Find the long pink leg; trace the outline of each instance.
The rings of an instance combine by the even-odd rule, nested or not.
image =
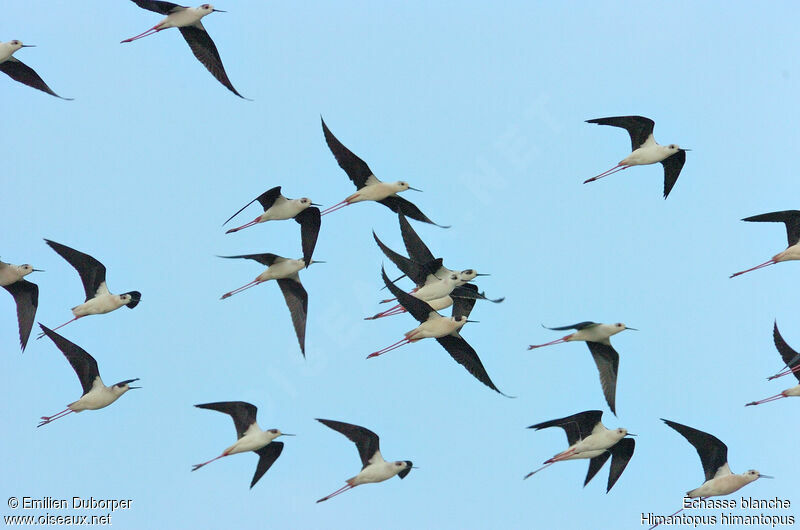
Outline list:
[[[559,339],[550,342],[538,345],[531,345],[527,348],[529,350],[546,346],[551,345],[562,343],[566,341],[571,335],[569,335]]]
[[[551,462],[527,474],[523,479],[523,480],[528,478],[534,474],[553,464],[556,462]]]
[[[575,453],[575,449],[573,448],[562,452],[549,459],[544,462],[545,464],[549,464],[557,462],[565,459],[570,456],[571,456]]]
[[[68,408],[52,416],[46,417],[47,416],[40,417],[43,421],[38,424],[37,428],[42,426],[46,424],[61,418],[73,412],[71,409]]]
[[[355,487],[349,484],[348,484],[343,487],[329,495],[320,499],[316,501],[317,503],[325,501]]]
[[[748,403],[744,406],[747,406],[756,405],[773,401],[783,398],[788,396],[786,396],[782,391],[782,393],[766,398],[765,398],[761,400]]]
[[[331,213],[344,207],[349,205],[350,203],[347,202],[347,199],[328,208],[321,212],[321,215],[325,215],[329,213]]]
[[[260,219],[260,216],[254,220],[239,227],[230,229],[226,231],[226,234],[233,233],[243,229],[254,225],[259,223]]]
[[[70,323],[75,321],[82,317],[83,316],[78,316],[65,323],[54,328],[50,331],[54,331],[59,329],[65,326]],[[37,335],[37,340],[42,338],[45,334],[44,332],[41,333]]]
[[[800,364],[799,364],[791,368],[788,368],[783,370],[777,374],[769,377],[766,379],[770,380],[794,373],[800,372]]]
[[[378,356],[398,348],[412,341],[407,338],[405,338],[393,344],[375,352],[371,353],[367,358],[370,358]]]
[[[221,299],[225,299],[233,295],[255,286],[263,282],[257,281],[259,280],[255,280],[245,285],[230,292],[226,293],[222,295]]]
[[[673,517],[683,511],[683,506],[682,508],[672,514],[664,520],[669,519]],[[647,530],[652,530],[661,524],[660,522],[648,528],[650,529]],[[704,500],[708,497],[702,497],[701,496],[700,501]]]
[[[210,463],[226,456],[228,456],[228,453],[224,453],[216,457],[203,463],[195,465],[194,464],[191,471],[195,471],[206,465]]]
[[[372,320],[376,319],[395,315],[400,314],[406,312],[405,308],[400,307],[395,309],[385,311],[377,314],[372,317],[366,317],[365,320]]]
[[[731,278],[744,274],[744,273],[759,269],[773,264],[778,263],[773,259],[756,266],[749,269],[738,272],[731,275],[730,278]]]
[[[153,34],[161,30],[159,24],[138,35],[124,40],[120,43],[128,43]]]
[[[600,174],[588,179],[584,181],[584,185],[586,183],[592,182],[599,179],[610,175],[628,168],[632,166],[625,166],[627,165],[618,164],[618,165]]]

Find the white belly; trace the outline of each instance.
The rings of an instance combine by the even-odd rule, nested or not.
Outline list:
[[[82,304],[72,308],[72,312],[75,317],[81,317],[89,315],[108,313],[125,305],[118,295],[108,294],[103,294],[97,296]]]

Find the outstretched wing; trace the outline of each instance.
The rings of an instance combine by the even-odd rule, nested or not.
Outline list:
[[[588,410],[565,417],[539,423],[528,427],[538,430],[550,427],[559,427],[564,430],[568,440],[568,445],[571,446],[590,435],[597,424],[601,422],[603,412],[600,410]]]
[[[308,302],[308,296],[306,291],[300,282],[296,273],[291,277],[276,280],[282,292],[290,312],[302,354],[305,358],[305,336]]]
[[[617,377],[619,362],[619,356],[612,346],[596,342],[592,342],[586,341],[596,364],[599,372],[600,380],[604,395],[611,411],[616,415],[615,408],[615,398]]]
[[[249,403],[241,401],[231,401],[227,402],[217,402],[202,404],[195,404],[196,407],[205,409],[214,410],[230,415],[233,420],[237,434],[237,438],[242,438],[252,424],[256,423],[257,419],[257,407]]]
[[[45,242],[77,270],[83,284],[87,301],[94,297],[97,293],[99,288],[106,280],[106,269],[104,265],[91,256],[61,244],[45,239]]]
[[[411,259],[419,263],[428,263],[432,262],[436,259],[428,248],[410,224],[402,212],[398,212],[399,223],[403,240],[408,254]]]
[[[165,15],[168,15],[172,13],[187,8],[184,6],[180,6],[180,5],[164,1],[154,0],[131,0],[141,8]]]
[[[686,154],[685,150],[681,149],[680,150],[667,158],[661,161],[664,168],[664,197],[665,200],[674,186],[685,163],[686,158]]]
[[[99,377],[99,371],[96,360],[83,349],[41,324],[39,325],[42,330],[55,344],[61,351],[77,374],[83,390],[84,395],[92,390],[96,378]]]
[[[468,372],[485,385],[506,397],[510,397],[499,390],[492,381],[474,349],[460,336],[447,335],[436,339],[448,352],[454,360],[466,368]]]
[[[232,92],[241,98],[245,99],[233,86],[226,73],[218,51],[214,43],[199,20],[195,25],[179,27],[181,33],[195,56],[217,80]]]
[[[610,117],[586,120],[589,123],[619,127],[627,130],[631,139],[632,151],[634,151],[646,143],[653,133],[654,125],[654,121],[648,118],[640,116],[621,116],[619,117]]]
[[[609,449],[612,459],[607,486],[607,494],[619,478],[631,459],[633,455],[635,447],[635,441],[631,438],[623,438],[616,444]]]
[[[249,202],[223,223],[223,226],[235,217],[251,204],[256,201],[260,203],[265,211],[271,207],[277,198],[281,196],[281,187],[277,186],[268,190]]]
[[[262,253],[260,254],[239,255],[229,256],[217,256],[219,257],[229,259],[236,259],[240,258],[245,259],[251,259],[256,261],[268,267],[275,263],[279,263],[287,259],[272,253]]]
[[[373,237],[381,250],[395,265],[400,270],[414,282],[418,286],[424,285],[429,274],[434,272],[424,265],[406,257],[394,251],[384,244],[373,231]]]
[[[321,122],[326,143],[336,159],[338,164],[345,172],[358,189],[363,188],[371,177],[377,181],[372,171],[365,162],[353,153],[338,140],[331,132],[321,117]]]
[[[753,216],[742,219],[743,221],[756,222],[781,222],[785,224],[787,232],[788,247],[797,244],[800,240],[800,211],[796,210],[788,210],[784,211],[772,212]]]
[[[556,327],[548,327],[543,325],[546,329],[555,330],[567,330],[571,329],[580,330],[592,327],[597,325],[597,323],[589,321],[586,321],[575,324],[566,326]]]
[[[294,217],[295,221],[301,225],[301,239],[302,243],[303,257],[306,267],[310,266],[321,225],[321,215],[320,210],[316,207],[308,207]]]
[[[787,368],[792,368],[800,362],[800,355],[787,344],[781,335],[777,327],[776,321],[774,325],[773,336],[775,345],[783,360]],[[800,372],[794,372],[795,377],[800,381]]]
[[[378,435],[366,428],[352,424],[331,420],[317,418],[317,420],[330,428],[339,432],[356,444],[362,464],[362,469],[368,466],[373,456],[380,451]]]
[[[662,418],[663,421],[678,432],[695,447],[700,458],[704,471],[706,481],[711,480],[720,468],[727,465],[727,447],[724,443],[714,436],[690,427],[668,420]]]
[[[396,213],[401,213],[405,216],[419,221],[435,225],[444,228],[450,228],[450,226],[439,225],[431,220],[424,214],[420,210],[417,206],[403,198],[396,195],[391,195],[379,201],[376,201],[386,206]]]
[[[0,71],[5,73],[14,80],[41,91],[64,100],[71,100],[71,98],[64,98],[55,93],[34,70],[15,58],[13,56],[0,64]]]
[[[38,286],[34,283],[24,280],[20,280],[4,287],[14,298],[17,312],[20,341],[23,353],[24,352],[35,318],[36,311],[38,306]]]
[[[258,481],[269,469],[281,454],[284,446],[284,442],[277,442],[273,441],[260,449],[254,451],[259,455],[259,459],[255,473],[251,482],[250,488],[252,488]]]

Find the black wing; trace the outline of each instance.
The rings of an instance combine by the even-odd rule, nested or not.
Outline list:
[[[405,217],[402,212],[398,212],[399,223],[403,240],[408,254],[411,259],[420,263],[429,263],[436,259],[431,252],[411,226]]]
[[[248,203],[223,223],[223,226],[235,217],[251,204],[256,201],[260,203],[265,211],[269,209],[281,194],[281,187],[277,186],[263,193]]]
[[[603,412],[599,410],[590,410],[571,415],[566,417],[543,422],[527,427],[538,430],[550,427],[560,427],[565,431],[568,441],[569,447],[590,435],[597,424],[601,422]]]
[[[749,217],[742,219],[743,221],[758,222],[781,222],[785,224],[787,232],[788,246],[792,246],[796,244],[800,241],[800,211],[796,210],[787,210],[762,214]]]
[[[306,291],[298,279],[285,278],[276,280],[283,294],[291,315],[292,320],[303,356],[305,356],[305,336],[308,301],[308,296]]]
[[[596,364],[599,372],[600,380],[604,395],[611,411],[616,415],[615,408],[615,398],[618,368],[619,364],[619,356],[612,346],[596,342],[592,342],[586,341]]]
[[[87,301],[95,296],[100,285],[106,281],[106,270],[105,266],[93,257],[61,244],[45,239],[46,243],[63,258],[78,271],[84,287]]]
[[[587,123],[593,123],[601,125],[606,125],[618,127],[626,129],[630,136],[632,144],[632,151],[634,151],[643,145],[653,133],[654,125],[654,121],[648,118],[640,116],[622,116],[620,117],[610,117],[587,120]]]
[[[589,321],[586,321],[575,324],[566,326],[556,327],[548,327],[543,325],[544,328],[552,330],[567,330],[571,329],[580,330],[591,327],[597,325],[597,323]]]
[[[75,371],[82,386],[84,396],[92,389],[95,380],[99,375],[99,371],[96,360],[83,349],[41,324],[40,325],[42,330],[55,344],[64,355]]]
[[[453,298],[472,298],[489,301],[493,303],[499,303],[503,302],[505,298],[503,297],[496,299],[487,298],[483,292],[477,292],[477,286],[468,283],[462,286],[456,287],[450,295]],[[473,286],[475,290],[472,289]]]
[[[218,257],[230,259],[242,258],[245,259],[251,259],[269,267],[278,260],[283,260],[287,259],[272,253],[262,253],[260,254],[239,255],[231,256],[218,256]]]
[[[326,143],[336,159],[339,165],[346,173],[359,190],[364,187],[369,177],[374,176],[372,171],[365,162],[353,153],[338,140],[331,132],[322,118],[321,119],[322,126]]]
[[[682,149],[660,162],[664,167],[664,198],[666,199],[668,195],[674,186],[685,163],[686,159],[686,151]]]
[[[196,57],[218,81],[235,94],[241,98],[245,99],[233,86],[226,73],[218,51],[214,43],[201,23],[197,21],[196,25],[180,27],[178,28]]]
[[[257,407],[249,403],[241,401],[232,401],[228,402],[217,402],[202,404],[196,404],[195,407],[218,411],[230,415],[233,420],[237,434],[237,439],[242,438],[250,426],[257,421]]]
[[[668,420],[662,418],[663,421],[678,432],[695,447],[701,460],[705,475],[705,481],[713,479],[719,468],[727,463],[727,447],[724,443],[714,436],[690,427]]]
[[[787,344],[779,332],[776,321],[774,325],[773,336],[775,345],[783,360],[787,368],[792,368],[800,362],[800,355]],[[800,372],[795,372],[794,376],[800,380]]]
[[[316,207],[309,207],[294,217],[295,221],[301,225],[301,238],[302,244],[303,258],[307,268],[310,265],[320,229],[321,223],[321,217],[320,210]]]
[[[167,15],[178,10],[185,9],[187,7],[165,1],[151,0],[131,0],[141,8],[165,15]]]
[[[383,281],[392,294],[396,297],[399,304],[410,314],[421,323],[425,323],[434,311],[429,304],[405,292],[400,289],[390,281],[383,268],[381,272]]]
[[[609,451],[606,451],[595,457],[590,459],[589,465],[584,483],[584,488],[600,470],[611,455]]]
[[[330,428],[339,432],[356,444],[362,463],[362,469],[368,465],[371,458],[380,450],[379,445],[379,438],[377,434],[363,427],[338,421],[322,419],[317,418],[317,420]]]
[[[284,442],[273,442],[255,451],[259,456],[259,461],[250,486],[251,489],[258,481],[270,468],[280,455],[284,446]]]
[[[376,201],[386,206],[396,213],[401,213],[407,217],[423,222],[435,225],[444,228],[450,228],[450,226],[446,226],[440,225],[432,221],[425,215],[421,212],[417,206],[403,198],[396,195],[392,195],[379,201]]]
[[[34,70],[15,58],[12,57],[0,64],[0,71],[5,73],[14,80],[41,91],[64,100],[71,100],[71,98],[64,98],[55,93],[42,79]]]
[[[36,311],[38,306],[38,286],[34,283],[24,280],[20,280],[4,287],[14,298],[17,312],[20,341],[23,353],[24,352],[35,318]]]
[[[468,318],[477,300],[478,292],[477,286],[469,283],[459,287],[463,290],[460,292],[474,291],[475,296],[455,296],[451,292],[451,297],[453,300],[452,316],[457,319],[463,316]]]
[[[448,352],[454,360],[466,368],[468,372],[485,385],[499,393],[507,397],[511,397],[502,392],[495,386],[474,349],[460,336],[447,335],[436,339]]]
[[[392,250],[384,244],[373,231],[373,236],[376,242],[385,255],[407,276],[418,286],[424,285],[428,276],[432,271],[427,267]]]
[[[624,438],[609,449],[612,459],[607,486],[607,494],[619,478],[631,459],[633,455],[635,447],[635,441],[631,438]]]

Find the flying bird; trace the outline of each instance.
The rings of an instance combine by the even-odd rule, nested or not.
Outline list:
[[[734,273],[730,277],[732,278],[754,270],[784,261],[795,260],[800,259],[800,226],[800,211],[796,210],[781,211],[768,213],[753,216],[742,219],[743,221],[756,222],[781,222],[785,224],[787,233],[788,243],[788,248],[774,256],[770,260],[749,269]]]
[[[103,408],[114,402],[129,390],[142,387],[128,386],[139,378],[122,381],[111,386],[105,386],[100,376],[96,360],[84,350],[55,332],[40,324],[42,330],[55,344],[64,355],[76,373],[83,388],[83,393],[80,399],[68,405],[66,409],[51,416],[42,416],[37,428],[61,418],[73,412],[80,412],[84,410],[95,410]]]
[[[155,0],[132,0],[135,4],[144,9],[167,16],[162,21],[143,33],[122,41],[120,43],[128,43],[153,34],[168,28],[177,27],[190,47],[195,56],[220,83],[241,98],[246,99],[233,86],[226,73],[216,46],[202,24],[201,19],[212,12],[226,12],[214,8],[212,4],[204,4],[195,8],[182,6],[170,2]]]
[[[414,466],[411,461],[400,461],[388,462],[384,460],[380,452],[378,435],[364,427],[337,421],[317,418],[318,421],[344,435],[356,444],[362,463],[362,469],[357,475],[346,480],[346,485],[338,490],[316,501],[317,503],[325,501],[359,485],[363,484],[381,482],[398,475],[403,480]]]
[[[254,405],[241,401],[233,401],[229,402],[218,402],[194,405],[195,407],[217,411],[227,414],[232,417],[237,434],[237,442],[230,446],[218,456],[201,464],[193,465],[192,472],[218,459],[234,454],[252,451],[260,455],[256,470],[250,485],[251,489],[269,469],[281,454],[284,444],[273,440],[280,436],[294,436],[293,434],[283,433],[277,429],[270,429],[263,431],[259,426],[256,419],[257,409]]]
[[[368,358],[376,357],[406,344],[418,341],[424,338],[435,338],[440,345],[445,348],[454,360],[463,366],[478,380],[490,388],[507,397],[495,385],[490,378],[476,352],[458,333],[467,322],[471,322],[468,317],[475,303],[475,299],[457,299],[453,306],[453,316],[449,318],[441,316],[425,302],[406,293],[394,285],[382,268],[382,278],[391,292],[395,295],[402,306],[416,319],[422,324],[416,328],[406,333],[404,339],[378,351],[371,353]]]
[[[691,149],[683,149],[674,144],[664,146],[657,144],[653,137],[654,121],[648,118],[640,116],[619,116],[585,120],[589,123],[619,127],[627,130],[630,136],[632,145],[632,153],[611,169],[584,181],[584,183],[591,182],[636,165],[647,165],[659,162],[664,166],[664,198],[666,199],[676,182],[686,159],[686,152]]]
[[[23,353],[32,329],[38,304],[38,286],[22,278],[33,272],[42,272],[28,264],[16,265],[0,261],[0,285],[13,296],[16,305],[20,339],[20,343]]]
[[[241,287],[222,295],[221,299],[226,299],[233,295],[272,279],[276,280],[282,292],[289,310],[303,356],[305,356],[305,335],[308,301],[308,295],[300,281],[298,272],[312,263],[324,263],[320,261],[306,261],[302,259],[289,259],[270,253],[229,256],[218,256],[229,259],[251,259],[269,267],[254,280]]]
[[[756,470],[749,470],[742,474],[733,474],[729,467],[727,459],[727,446],[715,436],[673,421],[662,419],[665,423],[683,436],[696,450],[700,458],[705,475],[705,482],[699,487],[687,492],[686,496],[690,498],[727,495],[760,478],[773,478],[773,477],[761,474]],[[683,510],[682,508],[667,518],[673,517]],[[654,528],[661,523],[658,523],[649,528]]]
[[[35,71],[14,57],[13,54],[20,49],[26,47],[36,47],[33,45],[24,45],[20,40],[11,40],[11,41],[0,43],[0,70],[6,74],[14,80],[51,95],[64,100],[73,100],[70,98],[64,98],[55,93],[42,79]]]
[[[63,258],[78,271],[85,291],[86,298],[84,303],[72,308],[73,319],[52,329],[56,330],[72,322],[88,315],[105,314],[125,306],[131,309],[135,308],[141,300],[141,293],[137,291],[132,291],[119,295],[115,295],[110,293],[106,284],[106,269],[104,265],[90,255],[83,253],[61,244],[45,239],[46,243]],[[37,337],[42,338],[44,332]]]
[[[544,344],[529,346],[529,350],[545,346],[572,341],[585,341],[597,366],[604,395],[611,411],[616,415],[615,408],[615,400],[617,376],[619,364],[619,356],[610,343],[610,337],[626,329],[635,330],[622,323],[610,324],[601,324],[588,321],[572,325],[552,328],[544,327],[551,330],[563,330],[574,329],[578,331],[561,338]]]
[[[635,436],[623,428],[609,430],[601,423],[602,411],[596,410],[582,412],[566,417],[544,422],[527,427],[538,430],[550,427],[560,427],[565,431],[569,445],[568,449],[546,461],[544,466],[527,474],[524,479],[528,478],[539,471],[559,461],[577,459],[591,459],[584,483],[584,487],[596,475],[608,459],[612,457],[611,467],[607,485],[607,494],[615,484],[628,464],[634,452],[635,444],[634,440],[625,436]]]
[[[776,378],[791,373],[800,381],[800,355],[787,344],[781,335],[775,321],[773,332],[773,337],[775,345],[785,364],[785,368],[778,374],[769,378],[770,379]],[[787,397],[800,396],[800,384],[787,389],[776,395],[746,404],[746,406],[751,406],[773,401]]]
[[[320,211],[309,198],[293,199],[288,199],[281,194],[281,187],[277,186],[266,191],[243,207],[227,220],[223,225],[227,223],[251,204],[257,201],[262,205],[264,212],[252,221],[236,228],[229,229],[226,234],[235,232],[254,225],[272,220],[282,220],[293,219],[301,226],[301,238],[305,263],[310,263],[321,225]]]
[[[397,193],[408,190],[422,191],[412,187],[406,181],[398,181],[393,183],[383,182],[378,179],[364,161],[354,154],[337,139],[328,128],[323,119],[321,119],[322,126],[326,142],[340,166],[356,186],[358,191],[339,203],[325,210],[320,214],[324,215],[358,202],[370,200],[381,203],[396,213],[402,213],[406,216],[416,220],[445,228],[450,227],[436,224],[425,215],[412,203],[398,196]]]

